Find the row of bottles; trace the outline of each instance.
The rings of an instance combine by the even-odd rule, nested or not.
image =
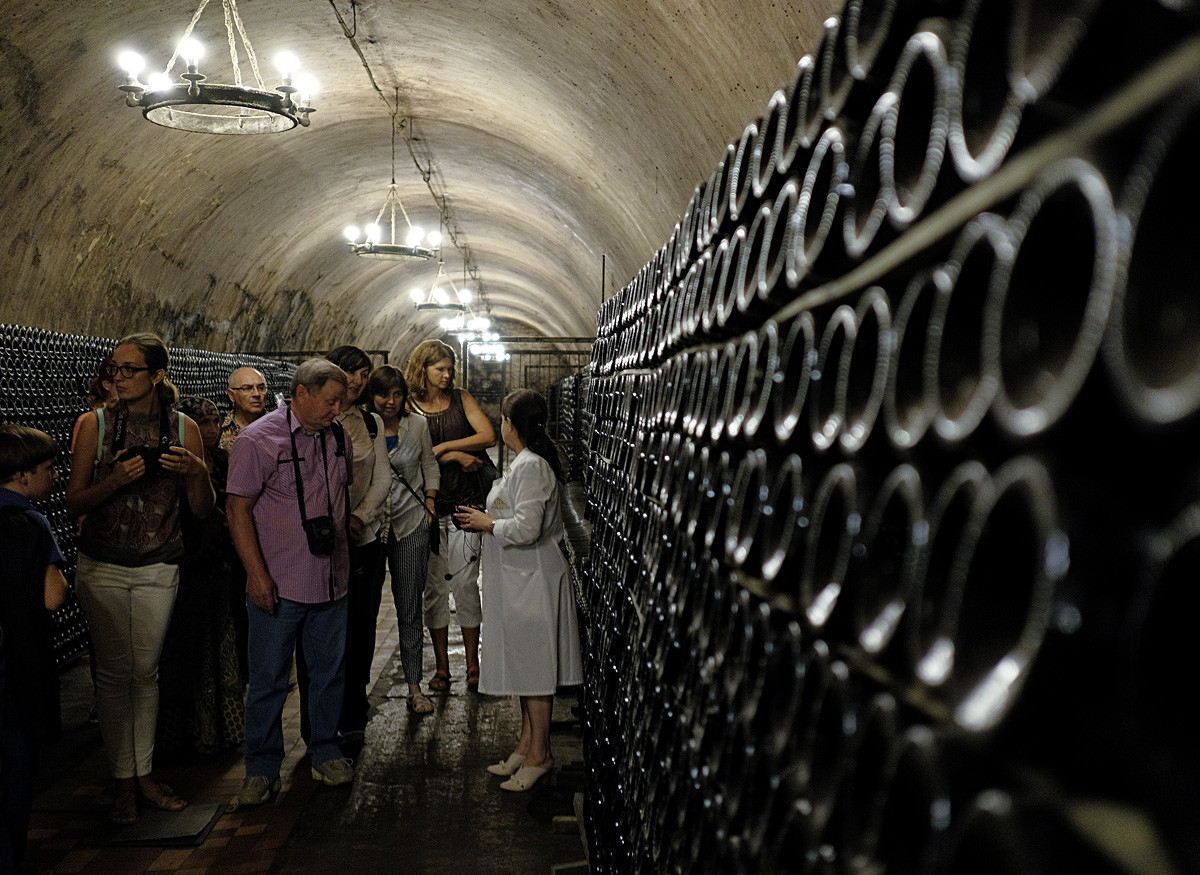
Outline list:
[[[587,575],[585,754],[592,777],[584,813],[595,872],[864,872],[1194,871],[1200,869],[1200,767],[1184,705],[1197,660],[1187,647],[1200,542],[1200,468],[1194,462],[1200,394],[1200,310],[1192,300],[1200,259],[1192,241],[1200,183],[1193,156],[1200,141],[1200,40],[1194,6],[1102,0],[1046,5],[996,0],[930,0],[909,4],[848,0],[813,51],[697,187],[670,239],[620,293],[602,305],[590,373],[587,517],[593,527]]]
[[[59,478],[50,497],[38,507],[48,517],[65,559],[64,572],[69,582],[74,582],[77,525],[67,514],[65,496],[70,470],[70,450],[76,420],[89,409],[88,388],[103,359],[116,347],[114,339],[67,334],[28,326],[0,324],[0,421],[15,422],[43,430],[53,437],[61,450],[58,460]],[[287,392],[294,365],[252,356],[172,348],[169,376],[182,394],[210,398],[223,412],[231,407],[227,393],[229,374],[238,367],[251,366],[263,371],[272,392],[281,397]],[[66,604],[53,614],[56,657],[60,665],[81,654],[87,647],[87,625],[72,591]]]

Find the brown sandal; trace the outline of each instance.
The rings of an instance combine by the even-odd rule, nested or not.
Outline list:
[[[466,684],[469,690],[475,691],[478,690],[480,670],[478,666],[472,668],[468,668],[466,675]]]
[[[167,785],[154,781],[153,784],[155,792],[149,795],[139,784],[139,795],[145,803],[160,810],[171,812],[178,812],[187,807],[188,803],[184,798],[175,795],[173,790]]]
[[[441,672],[436,672],[428,683],[429,689],[434,692],[447,692],[449,689],[451,678],[449,674]]]

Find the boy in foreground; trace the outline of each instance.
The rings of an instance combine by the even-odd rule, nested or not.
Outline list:
[[[58,475],[55,464],[58,449],[54,440],[44,432],[16,424],[0,423],[0,554],[6,570],[0,577],[0,830],[0,872],[19,872],[25,849],[32,804],[32,782],[40,744],[56,739],[60,730],[58,678],[53,652],[50,613],[64,602],[68,585],[58,565],[63,559],[47,519],[31,503],[48,498]]]

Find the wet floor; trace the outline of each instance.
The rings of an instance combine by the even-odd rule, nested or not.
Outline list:
[[[45,752],[43,772],[38,780],[26,870],[33,872],[114,872],[446,873],[465,868],[484,873],[585,872],[585,850],[574,815],[575,796],[583,790],[582,746],[571,694],[556,698],[552,742],[557,768],[526,794],[500,791],[501,779],[486,773],[485,766],[509,755],[519,733],[520,717],[516,698],[482,696],[465,689],[462,645],[451,626],[451,669],[456,678],[448,694],[432,695],[436,710],[425,717],[409,714],[393,616],[386,605],[381,615],[371,700],[373,708],[352,786],[333,789],[314,784],[298,729],[298,701],[294,690],[287,700],[284,725],[289,751],[284,766],[284,790],[271,804],[239,811],[234,800],[244,774],[240,752],[197,754],[156,764],[156,773],[189,799],[197,812],[203,804],[217,805],[217,813],[200,838],[121,843],[123,834],[107,823],[111,794],[97,728],[86,719],[91,706],[91,683],[86,661],[63,674],[64,740]],[[425,666],[434,665],[427,639]],[[152,811],[154,818],[175,817]]]

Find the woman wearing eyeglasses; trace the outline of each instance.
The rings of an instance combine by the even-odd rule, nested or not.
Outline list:
[[[77,594],[89,624],[95,654],[101,733],[118,790],[110,818],[117,825],[137,822],[138,802],[176,812],[188,804],[152,776],[158,701],[157,668],[179,581],[179,562],[184,550],[180,526],[180,502],[185,499],[192,514],[207,518],[216,500],[205,462],[202,436],[196,423],[175,410],[178,392],[167,379],[169,359],[163,340],[149,333],[125,337],[113,351],[109,374],[115,386],[116,404],[83,420],[74,445],[66,508],[73,517],[86,516],[81,527],[76,580]]]

